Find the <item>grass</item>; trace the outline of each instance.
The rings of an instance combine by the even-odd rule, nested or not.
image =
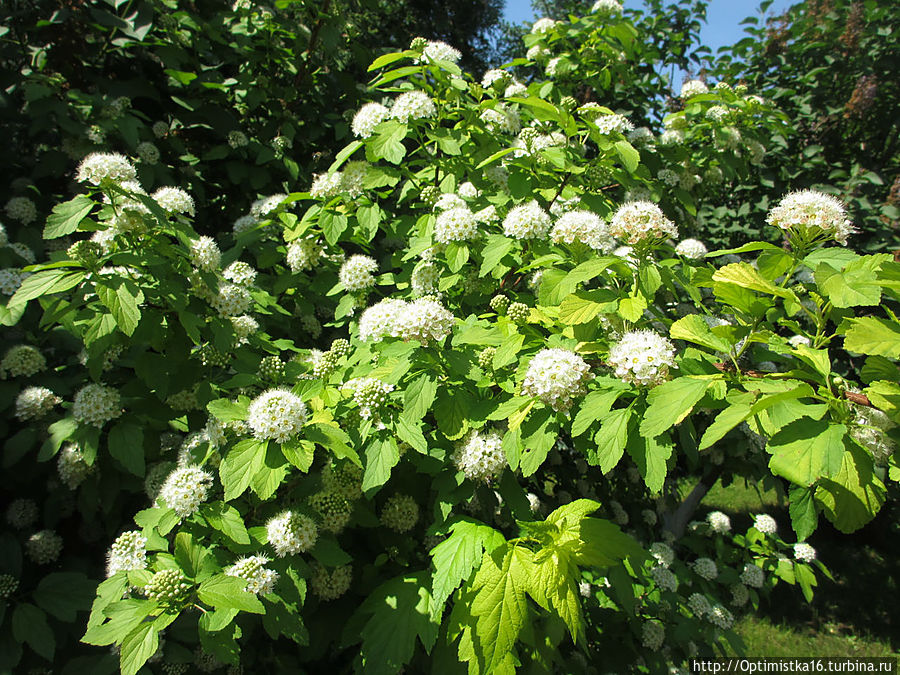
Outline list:
[[[838,532],[821,516],[819,527],[809,540],[835,577],[834,583],[822,577],[812,603],[807,604],[796,589],[780,583],[757,615],[746,616],[739,621],[736,630],[747,645],[747,654],[754,656],[880,656],[897,655],[900,650],[900,609],[896,606],[900,597],[900,514],[895,506],[892,512],[882,512],[872,523],[850,535]],[[735,528],[740,531],[751,524],[753,515],[764,512],[776,518],[781,533],[789,540],[792,535],[786,499],[773,489],[741,482],[724,487],[719,482],[711,489],[702,502],[696,518],[701,519],[709,510],[721,510],[729,515]],[[685,491],[694,486],[684,485]]]

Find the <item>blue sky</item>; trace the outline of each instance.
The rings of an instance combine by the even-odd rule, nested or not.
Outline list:
[[[701,42],[715,51],[721,46],[734,43],[743,37],[743,26],[738,25],[746,16],[758,14],[759,4],[757,0],[745,3],[738,0],[710,0],[707,15],[707,23],[701,31]],[[507,0],[504,15],[506,20],[516,23],[523,21],[534,21],[530,0]],[[769,14],[778,14],[794,3],[794,0],[775,0],[767,12]],[[641,8],[644,4],[639,0],[625,0],[625,6],[629,8]]]

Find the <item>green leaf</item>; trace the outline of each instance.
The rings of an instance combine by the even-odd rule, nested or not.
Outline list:
[[[670,334],[672,338],[685,340],[708,348],[718,352],[727,353],[731,352],[731,344],[725,339],[714,334],[711,328],[701,316],[696,314],[690,314],[674,322],[670,328]]]
[[[68,290],[81,283],[85,275],[83,271],[71,271],[64,269],[50,269],[37,272],[25,279],[7,304],[9,309],[24,305],[29,301],[36,298]]]
[[[247,418],[249,403],[249,399],[245,399],[240,401],[234,401],[222,398],[211,401],[207,404],[207,411],[219,420],[223,422],[243,421]]]
[[[586,324],[602,313],[609,313],[615,311],[617,304],[617,294],[609,289],[598,289],[587,291],[581,291],[568,295],[559,306],[559,321],[567,325]]]
[[[601,418],[601,427],[594,438],[597,447],[594,451],[588,450],[588,460],[592,465],[599,466],[603,475],[611,470],[619,461],[624,453],[628,437],[628,428],[632,412],[631,408],[622,408],[612,410]]]
[[[405,58],[409,58],[415,53],[411,51],[405,51],[401,52],[394,52],[382,55],[376,58],[370,65],[367,70],[367,72],[371,72]]]
[[[174,556],[180,567],[188,577],[192,578],[196,577],[201,567],[202,560],[205,556],[205,552],[203,546],[194,541],[190,533],[186,532],[180,532],[176,534],[175,541]]]
[[[640,154],[627,140],[620,140],[615,143],[616,151],[622,161],[625,168],[629,173],[635,173],[640,162]]]
[[[434,408],[434,414],[439,430],[450,440],[455,440],[461,437],[468,429],[469,399],[464,392],[445,389],[437,396]]]
[[[499,150],[480,162],[475,169],[476,171],[488,165],[493,163],[499,159],[517,150],[515,148],[511,147]]]
[[[730,431],[735,427],[743,422],[751,416],[751,403],[737,402],[730,405],[718,414],[712,424],[709,425],[701,438],[698,449],[703,450],[711,446],[720,440]]]
[[[75,621],[77,612],[89,610],[95,594],[96,582],[89,580],[85,574],[78,572],[58,572],[49,574],[41,580],[33,594],[34,601],[48,613],[61,620],[71,623]]]
[[[773,250],[780,251],[780,248],[770,243],[764,242],[752,242],[736,248],[712,251],[707,253],[706,257],[717,257],[732,254],[737,254],[762,250]]]
[[[479,273],[481,277],[485,276],[495,268],[505,255],[511,251],[514,245],[514,240],[499,234],[492,234],[487,237],[487,242],[481,252],[482,258],[482,262]]]
[[[125,637],[120,646],[120,670],[123,675],[136,675],[149,658],[155,654],[159,647],[159,641],[158,632],[152,623],[143,623]]]
[[[120,461],[127,471],[139,477],[145,476],[145,460],[143,440],[143,432],[141,428],[131,424],[123,422],[115,425],[110,429],[108,440],[108,448],[111,456]]]
[[[557,544],[566,548],[572,555],[575,562],[580,566],[606,568],[613,567],[626,558],[632,558],[638,560],[645,559],[647,555],[635,539],[629,535],[622,532],[618,526],[608,520],[588,517],[582,519],[563,532]]]
[[[280,485],[289,470],[289,466],[281,449],[275,444],[268,444],[263,462],[259,469],[251,476],[250,486],[254,493],[263,501],[270,499]]]
[[[849,351],[863,354],[883,356],[895,359],[900,358],[900,327],[895,323],[890,323],[882,319],[873,317],[849,318],[851,326],[845,333],[844,347]]]
[[[221,501],[202,504],[200,508],[200,513],[211,527],[224,535],[235,544],[242,545],[250,545],[250,538],[240,512],[234,507]]]
[[[688,377],[679,377],[654,387],[647,396],[648,407],[640,424],[640,434],[646,437],[655,437],[682,421],[703,397],[713,380]]]
[[[76,231],[80,223],[90,213],[94,206],[94,202],[87,195],[78,195],[72,199],[55,206],[47,219],[43,234],[43,239],[52,239],[68,235]]]
[[[232,609],[259,614],[263,614],[265,610],[262,604],[255,594],[245,591],[246,581],[240,578],[223,574],[218,574],[201,583],[197,590],[197,594],[200,600],[218,609]]]
[[[393,437],[382,439],[374,439],[366,449],[366,461],[362,484],[363,491],[368,491],[381,486],[390,478],[391,470],[399,461],[399,449]]]
[[[877,278],[877,271],[883,263],[891,260],[892,256],[885,254],[860,257],[846,265],[841,269],[836,269],[827,263],[820,263],[815,272],[815,279],[820,291],[830,300],[835,307],[844,308],[879,305],[881,298],[881,286]]]
[[[641,295],[623,297],[619,302],[618,313],[623,318],[634,323],[643,316],[644,312],[647,308],[647,300]]]
[[[255,439],[245,439],[234,445],[228,452],[219,469],[220,477],[225,490],[224,498],[227,502],[239,496],[249,487],[252,477],[263,466],[268,442]]]
[[[12,616],[12,634],[17,642],[26,644],[39,655],[52,662],[56,646],[55,637],[44,612],[36,606],[29,603],[22,602],[17,605]]]
[[[519,465],[523,476],[528,477],[535,473],[545,460],[549,452],[555,446],[558,436],[558,425],[554,416],[548,408],[534,414],[522,424],[521,428],[524,450],[521,456]]]
[[[290,464],[304,472],[308,472],[314,460],[315,450],[315,446],[311,441],[297,440],[293,440],[281,445],[281,451]]]
[[[370,161],[375,161],[379,159],[384,159],[392,164],[399,164],[403,159],[406,153],[403,142],[408,132],[407,126],[393,120],[381,124],[381,129],[367,142],[367,155]]]
[[[535,556],[532,564],[526,567],[530,575],[528,593],[538,604],[546,610],[554,613],[562,619],[569,631],[575,645],[584,640],[584,621],[581,608],[581,603],[576,580],[580,578],[580,574],[571,557],[564,549],[554,547]]]
[[[797,541],[802,541],[809,537],[816,529],[818,522],[818,516],[815,506],[814,498],[815,488],[809,488],[797,486],[792,486],[789,495],[789,511],[793,528],[797,536]]]
[[[95,288],[98,298],[110,311],[120,329],[124,333],[129,336],[133,334],[141,319],[141,312],[138,306],[138,294],[142,297],[139,290],[135,295],[127,287],[134,284],[119,283],[114,286],[97,283]]]
[[[500,667],[511,652],[528,616],[526,590],[531,584],[530,565],[532,561],[532,552],[514,545],[507,545],[485,555],[471,585],[474,595],[470,609],[471,615],[475,617],[474,632],[477,637],[476,650],[484,667],[484,672],[491,672]]]
[[[363,673],[392,675],[400,671],[414,656],[417,637],[428,653],[435,644],[440,626],[440,616],[435,610],[435,602],[428,589],[428,573],[422,573],[394,578],[377,587],[360,607],[358,615],[371,615],[358,635],[362,642],[360,649]]]
[[[713,280],[719,284],[732,284],[743,288],[793,300],[799,304],[798,300],[792,291],[776,286],[770,281],[766,280],[760,273],[749,264],[741,262],[742,263],[733,263],[720,268],[713,274]]]
[[[885,486],[874,472],[874,464],[871,455],[851,442],[842,458],[840,470],[832,476],[819,482],[815,495],[826,517],[841,532],[850,533],[862,527],[876,515],[885,501],[886,495]]]
[[[783,477],[795,484],[802,486],[809,486],[821,477],[834,475],[840,468],[844,449],[844,439],[847,429],[844,425],[804,417],[788,424],[774,435],[767,444],[767,451],[773,455],[769,463],[770,470],[775,474]]]
[[[874,406],[888,414],[892,419],[897,420],[900,416],[900,387],[893,381],[883,381],[879,380],[871,383],[864,391]]]
[[[445,257],[447,261],[449,270],[454,273],[459,271],[465,265],[469,258],[469,248],[465,243],[459,242],[451,242],[446,245],[445,252]]]
[[[595,421],[608,414],[612,406],[622,393],[621,390],[600,390],[590,392],[585,396],[573,421],[571,429],[571,436],[577,437],[583,434]]]
[[[667,472],[667,461],[672,453],[672,443],[668,435],[653,437],[643,437],[632,435],[626,445],[626,449],[634,461],[648,488],[654,493],[658,493],[662,488]]]
[[[399,439],[408,444],[421,453],[427,453],[428,445],[426,440],[422,432],[420,423],[413,423],[403,416],[399,416],[395,422],[394,429]]]
[[[362,463],[356,451],[351,445],[351,439],[343,430],[333,424],[321,423],[308,424],[304,428],[304,434],[307,439],[328,449],[339,459],[348,459],[358,466],[362,467]]]
[[[442,607],[453,591],[462,583],[467,581],[482,558],[484,552],[489,553],[506,543],[504,537],[496,530],[478,521],[464,517],[451,525],[451,535],[432,549],[431,554],[435,570],[432,584],[434,600],[437,606]]]
[[[404,393],[404,407],[403,416],[410,420],[415,421],[421,420],[429,410],[435,398],[437,390],[436,382],[433,375],[423,374],[406,387]]]

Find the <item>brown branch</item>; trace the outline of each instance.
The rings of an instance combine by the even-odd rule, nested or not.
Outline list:
[[[849,401],[861,405],[871,407],[875,407],[865,394],[858,393],[847,391],[841,393]],[[762,378],[772,373],[752,370],[739,371],[739,374],[746,375],[752,377]],[[716,368],[723,372],[735,372],[734,365],[727,363],[720,362],[714,364]]]
[[[294,85],[299,86],[308,73],[309,65],[312,53],[316,46],[322,26],[328,14],[332,0],[325,0],[319,12],[319,17],[311,32],[308,46],[304,53],[304,58],[294,79]]]

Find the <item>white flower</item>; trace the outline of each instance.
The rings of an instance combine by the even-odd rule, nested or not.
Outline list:
[[[478,198],[481,194],[477,187],[472,182],[465,182],[460,184],[457,191],[459,196],[466,200],[473,200]]]
[[[211,298],[210,303],[215,310],[223,317],[237,316],[247,312],[252,302],[252,298],[248,289],[243,286],[231,283],[222,283],[219,286],[217,295]]]
[[[26,245],[20,242],[9,244],[9,248],[21,258],[24,259],[27,263],[32,264],[36,261],[35,253]]]
[[[158,148],[153,143],[147,142],[142,142],[137,146],[136,151],[141,160],[145,163],[153,165],[159,161],[160,155]]]
[[[680,94],[681,99],[689,99],[695,96],[705,94],[709,92],[707,85],[702,81],[694,79],[683,83]]]
[[[199,511],[200,504],[206,501],[213,479],[212,475],[194,464],[175,469],[168,477],[160,489],[159,498],[179,516],[183,519]]]
[[[294,554],[310,550],[316,543],[318,536],[318,529],[315,523],[308,515],[286,511],[269,520],[266,526],[268,541],[280,558],[290,554]]]
[[[75,490],[92,472],[94,468],[86,463],[83,452],[79,448],[73,444],[66,444],[59,452],[57,464],[57,470],[61,480],[70,490]]]
[[[375,378],[365,377],[351,379],[342,386],[352,391],[354,403],[359,407],[361,417],[368,419],[376,417],[379,409],[387,402],[388,394],[394,390],[394,385],[383,382]]]
[[[811,345],[810,339],[804,336],[800,335],[792,335],[787,341],[792,347],[796,348],[802,345],[807,346]]]
[[[720,605],[716,605],[710,609],[707,615],[708,620],[722,630],[727,630],[732,627],[734,620],[733,615],[726,609]]]
[[[707,521],[714,532],[721,534],[728,533],[731,529],[731,525],[730,518],[725,514],[720,511],[712,511],[707,516]]]
[[[107,555],[107,577],[110,577],[121,571],[144,570],[147,566],[146,555],[146,546],[148,541],[140,531],[125,531],[113,543]]]
[[[6,511],[6,520],[9,525],[15,529],[20,530],[30,528],[36,522],[38,515],[37,505],[33,500],[20,498],[12,501]]]
[[[678,578],[668,568],[661,565],[658,565],[651,569],[651,576],[659,588],[673,592],[677,591],[678,585]]]
[[[708,251],[706,246],[700,240],[688,238],[679,242],[675,248],[676,253],[686,258],[693,259],[700,259],[704,257]]]
[[[75,395],[72,410],[72,416],[78,421],[83,423],[101,427],[107,422],[118,417],[122,414],[120,395],[116,389],[92,383],[81,388]]]
[[[625,116],[618,114],[606,115],[598,117],[594,120],[597,127],[600,133],[606,135],[616,132],[623,134],[634,130],[634,126]]]
[[[811,562],[815,560],[817,556],[816,550],[810,545],[804,542],[800,542],[795,544],[793,548],[794,552],[794,559],[805,562]]]
[[[278,193],[254,201],[251,205],[249,215],[255,219],[262,220],[267,218],[274,214],[288,196],[282,193]]]
[[[437,292],[440,275],[440,271],[438,267],[432,263],[428,262],[424,262],[416,266],[411,274],[410,285],[413,291],[419,296],[429,295]]]
[[[528,95],[528,90],[526,85],[518,81],[513,81],[504,91],[504,98],[519,97],[524,97]]]
[[[13,197],[5,204],[5,211],[8,217],[12,219],[20,222],[24,225],[28,225],[35,220],[37,214],[36,207],[33,201],[25,197]]]
[[[649,550],[651,554],[656,560],[659,565],[668,568],[675,560],[674,552],[670,546],[661,542],[656,542],[651,545]]]
[[[505,235],[520,239],[536,238],[540,239],[546,238],[552,224],[550,215],[540,207],[537,201],[533,200],[527,203],[515,207],[508,213],[503,222],[503,230]]]
[[[550,54],[549,50],[545,47],[541,45],[535,45],[527,50],[526,54],[526,58],[530,60],[539,61],[543,60]]]
[[[369,168],[368,162],[361,160],[347,162],[341,174],[341,190],[346,193],[352,198],[356,198],[363,194],[364,188],[364,184]]]
[[[46,369],[46,360],[40,350],[31,345],[15,345],[8,350],[0,363],[0,375],[4,380],[7,376],[20,377],[29,377]]]
[[[651,143],[655,138],[652,131],[646,127],[638,127],[628,132],[627,139],[632,145],[643,145]]]
[[[301,271],[311,269],[316,265],[321,255],[322,251],[320,247],[316,241],[311,239],[294,240],[287,246],[286,261],[291,269],[294,273]]]
[[[623,6],[616,0],[597,0],[592,7],[593,12],[601,13],[607,15],[611,15],[621,13],[623,10]]]
[[[256,279],[257,275],[257,271],[247,263],[242,261],[235,261],[226,267],[223,271],[223,277],[234,283],[245,286],[252,285]]]
[[[458,445],[453,455],[453,460],[457,468],[463,472],[468,479],[478,482],[489,482],[498,476],[507,465],[506,456],[502,449],[502,438],[498,433],[491,431],[483,434],[473,430],[466,437],[460,445]]]
[[[585,392],[584,384],[590,377],[589,367],[581,356],[569,350],[558,348],[546,348],[537,353],[529,363],[522,385],[522,394],[536,397],[557,411],[563,411],[571,407],[574,397],[579,396]]]
[[[376,127],[390,116],[390,112],[387,107],[379,103],[374,102],[370,102],[361,107],[354,117],[351,126],[353,133],[360,138],[370,138],[374,132]]]
[[[732,594],[731,604],[736,607],[743,607],[749,600],[749,592],[746,586],[740,583],[737,583],[732,585],[730,589]]]
[[[443,193],[438,198],[433,207],[433,211],[443,211],[458,208],[468,208],[468,207],[465,201],[455,193]]]
[[[246,343],[248,338],[259,330],[259,324],[254,318],[248,315],[242,315],[238,316],[231,316],[230,318],[235,335],[237,344],[242,344]]]
[[[622,205],[613,216],[609,229],[612,235],[632,245],[647,239],[661,239],[667,237],[677,237],[678,233],[675,225],[666,218],[658,206],[648,201],[634,201]]]
[[[834,239],[841,244],[846,245],[848,236],[855,231],[845,212],[844,205],[837,199],[829,195],[813,190],[803,190],[790,193],[781,200],[777,206],[771,209],[766,218],[766,222],[788,232],[797,232],[801,237],[810,238],[824,235]]]
[[[351,292],[364,291],[372,288],[375,284],[374,272],[378,270],[378,265],[374,258],[364,255],[357,254],[352,256],[344,262],[339,272],[339,280],[346,290]]]
[[[317,175],[309,190],[310,194],[313,198],[327,200],[336,196],[342,192],[342,174],[338,172]]]
[[[405,341],[414,340],[427,344],[429,341],[440,342],[451,333],[455,319],[453,314],[432,298],[421,298],[408,303],[398,318],[397,325],[400,335]]]
[[[272,439],[280,443],[285,443],[298,434],[301,427],[307,420],[307,407],[300,398],[288,390],[275,388],[267,391],[260,395],[251,402],[248,411],[247,421],[253,431],[255,437],[262,440]]]
[[[135,168],[129,159],[123,155],[115,153],[92,153],[83,159],[77,170],[76,179],[80,182],[87,182],[98,186],[105,182],[120,182],[135,180],[137,175]]]
[[[179,188],[167,186],[157,189],[151,196],[160,206],[164,210],[170,214],[188,214],[193,216],[195,212],[194,202],[192,197],[185,191]]]
[[[562,57],[552,57],[548,62],[545,67],[545,74],[549,77],[555,77],[559,71],[559,67],[563,60]]]
[[[11,296],[17,291],[21,284],[28,275],[12,268],[8,268],[0,270],[0,293]]]
[[[761,534],[775,534],[777,531],[777,523],[774,518],[766,514],[759,514],[754,517],[754,526]]]
[[[533,23],[531,30],[531,34],[540,34],[552,30],[558,22],[550,18],[540,18]]]
[[[384,526],[401,533],[407,532],[413,528],[419,519],[419,506],[411,496],[403,494],[395,494],[388,499],[383,508],[380,517],[381,522]]]
[[[262,556],[248,556],[237,561],[225,571],[225,574],[243,579],[247,582],[244,591],[260,595],[265,595],[272,592],[279,577],[278,573],[265,567],[269,560]]]
[[[228,133],[227,140],[228,145],[232,148],[235,149],[246,146],[248,143],[248,138],[241,130],[233,130]]]
[[[613,368],[616,375],[624,381],[639,385],[656,385],[668,379],[668,369],[674,366],[675,348],[668,339],[648,330],[626,332],[610,350],[608,362]]]
[[[666,129],[659,137],[659,143],[662,145],[675,145],[683,143],[685,139],[684,131],[677,129]]]
[[[707,580],[713,580],[718,576],[718,572],[716,564],[712,559],[703,557],[705,558],[698,558],[693,564],[694,571],[701,577]]]
[[[512,75],[507,71],[500,69],[490,69],[484,73],[481,83],[481,86],[486,89],[490,88],[495,84],[502,86],[507,85],[512,79]]]
[[[720,105],[716,105],[709,108],[705,113],[705,117],[711,121],[716,122],[720,122],[728,116],[728,110],[724,107]]]
[[[505,190],[508,186],[508,171],[504,166],[497,164],[489,166],[484,170],[485,178],[498,187]]]
[[[436,241],[447,244],[452,241],[464,241],[472,239],[478,234],[478,223],[474,215],[466,206],[448,209],[439,214],[436,219],[434,230],[434,237]]]
[[[15,410],[16,417],[22,421],[27,421],[41,418],[51,412],[54,406],[61,403],[61,399],[50,390],[43,387],[28,387],[21,392],[16,399]]]
[[[689,596],[687,603],[691,610],[697,617],[701,617],[707,614],[712,609],[708,599],[702,594],[695,592]]]
[[[423,56],[431,62],[442,61],[453,63],[457,63],[462,56],[460,51],[449,45],[440,41],[429,41],[423,51]]]
[[[221,252],[217,244],[213,238],[208,236],[202,236],[197,240],[192,242],[190,251],[192,264],[202,270],[210,272],[214,271],[218,269],[221,261]]]
[[[663,625],[660,621],[654,619],[645,621],[642,627],[642,636],[641,638],[643,647],[649,651],[654,652],[658,650],[662,647],[665,637],[665,629]]]
[[[26,554],[30,560],[39,565],[48,564],[57,560],[63,548],[63,538],[53,531],[44,529],[33,534],[25,541],[25,550]]]
[[[251,215],[247,214],[236,219],[233,224],[232,231],[235,237],[254,228],[258,224],[258,220]]]
[[[564,213],[554,225],[550,233],[550,239],[556,243],[572,244],[578,241],[598,251],[609,252],[614,248],[614,243],[608,232],[608,228],[605,222],[596,214],[583,210],[577,210]]]
[[[754,588],[762,588],[765,579],[763,570],[755,565],[748,563],[746,563],[740,576],[741,583]]]
[[[151,129],[153,133],[156,138],[162,138],[168,133],[170,128],[168,123],[163,121],[158,121],[153,124]]]
[[[397,97],[392,106],[390,113],[393,118],[403,122],[408,122],[412,120],[417,119],[432,117],[436,114],[436,107],[428,94],[422,91],[415,90],[406,92]]]

